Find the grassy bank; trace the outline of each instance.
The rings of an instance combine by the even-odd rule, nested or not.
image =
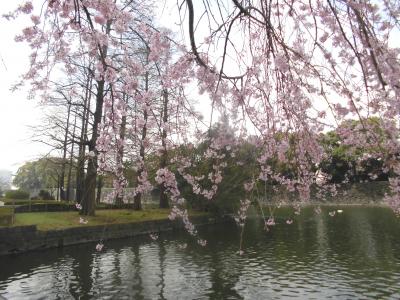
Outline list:
[[[88,224],[80,224],[80,215],[76,212],[50,212],[28,213],[22,213],[16,214],[16,219],[13,226],[33,225],[37,225],[38,230],[48,230],[63,229],[73,227],[104,225],[124,223],[129,223],[145,221],[166,219],[170,211],[169,209],[152,209],[140,211],[136,211],[123,209],[116,209],[112,210],[100,210],[96,211],[96,216],[92,217],[82,217]],[[204,215],[207,213],[201,212],[191,211],[190,216]]]

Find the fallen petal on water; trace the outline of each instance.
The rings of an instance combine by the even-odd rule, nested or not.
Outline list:
[[[104,244],[100,243],[99,242],[96,246],[96,250],[100,252],[100,250],[101,252],[104,246]]]
[[[159,236],[157,235],[159,234],[153,233],[151,235],[150,233],[150,238],[153,240],[157,240]]]

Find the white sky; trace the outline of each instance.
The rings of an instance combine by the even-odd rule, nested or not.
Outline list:
[[[14,40],[15,35],[19,33],[21,29],[25,27],[22,20],[10,21],[0,18],[0,30],[1,34],[0,49],[0,169],[7,169],[14,172],[26,161],[40,157],[48,152],[48,148],[41,144],[31,142],[32,130],[27,125],[33,126],[40,121],[41,111],[35,100],[28,100],[26,90],[22,90],[15,92],[10,92],[10,87],[18,81],[19,76],[27,70],[29,62],[28,60],[29,50],[25,44],[21,43],[16,43]],[[0,16],[13,10],[17,6],[17,1],[1,1],[0,6]]]

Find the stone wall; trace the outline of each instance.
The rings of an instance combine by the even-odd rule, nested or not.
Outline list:
[[[41,212],[48,212],[71,211],[77,211],[75,204],[69,204],[53,203],[52,204],[50,200],[49,203],[38,204],[24,205],[16,205],[14,209],[15,213]],[[133,209],[133,204],[101,204],[101,206],[96,207],[96,210],[109,209]]]
[[[159,220],[120,224],[116,224],[96,226],[86,226],[57,230],[41,231],[37,229],[36,225],[12,227],[0,227],[0,255],[12,254],[35,250],[65,246],[89,242],[96,242],[100,240],[104,240],[129,237],[146,234],[153,232],[158,232],[184,228],[181,221],[172,221],[166,219]],[[218,222],[225,222],[231,220],[228,218],[212,218],[208,216],[198,216],[192,218],[193,223],[199,226],[207,224],[214,224]]]
[[[13,224],[13,215],[0,215],[0,226],[8,226]]]

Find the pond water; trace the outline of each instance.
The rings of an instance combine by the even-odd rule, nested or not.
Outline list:
[[[239,233],[235,224],[223,224],[199,228],[201,236],[207,239],[208,245],[203,248],[190,239],[185,232],[161,233],[155,242],[149,236],[107,241],[102,252],[95,252],[95,244],[88,244],[0,258],[0,294],[7,299],[69,299],[73,298],[88,299],[400,299],[400,221],[389,209],[374,207],[344,207],[339,208],[344,211],[332,217],[328,214],[334,207],[323,207],[321,215],[315,214],[312,208],[303,209],[301,216],[294,216],[292,210],[282,209],[277,213],[277,224],[268,232],[264,231],[262,222],[255,217],[247,223],[244,239],[244,255],[238,255]],[[294,218],[293,224],[287,225],[284,218],[290,216]]]

